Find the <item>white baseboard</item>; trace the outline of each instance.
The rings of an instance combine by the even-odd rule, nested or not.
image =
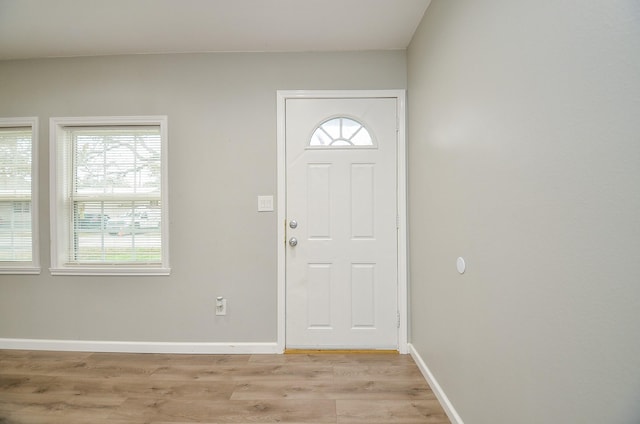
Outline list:
[[[439,401],[452,424],[464,424],[461,418],[429,369],[426,364],[413,345],[409,343],[408,346],[410,355],[411,355]]]
[[[275,343],[185,343],[141,342],[95,341],[60,340],[32,339],[20,339],[0,338],[0,349],[29,350],[69,351],[88,352],[141,353],[202,354],[271,354],[282,353],[282,349]]]

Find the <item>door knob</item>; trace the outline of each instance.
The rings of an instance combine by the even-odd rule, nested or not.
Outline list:
[[[298,243],[297,239],[295,237],[291,237],[293,238],[290,238],[288,244],[292,247],[296,246]]]
[[[297,228],[298,224],[296,220],[291,220],[289,224],[289,226],[292,230],[293,229]]]

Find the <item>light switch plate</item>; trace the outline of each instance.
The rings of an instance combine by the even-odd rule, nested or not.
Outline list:
[[[274,210],[273,201],[273,196],[269,195],[267,196],[258,196],[258,212],[270,212]]]

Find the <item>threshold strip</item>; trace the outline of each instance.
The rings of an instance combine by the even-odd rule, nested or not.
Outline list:
[[[371,349],[338,349],[334,350],[326,349],[285,349],[284,354],[369,354],[390,355],[399,354],[398,350],[387,350],[379,349],[381,350]]]

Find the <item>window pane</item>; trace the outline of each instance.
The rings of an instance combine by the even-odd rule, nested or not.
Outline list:
[[[32,233],[31,198],[32,176],[32,127],[8,128],[0,128],[0,261],[11,261],[28,262],[32,261]]]
[[[325,122],[321,125],[322,128],[333,140],[341,138],[341,131],[340,118],[336,118]]]
[[[363,127],[361,124],[351,119],[346,118],[342,118],[342,136],[346,139],[350,139],[359,129]]]
[[[368,131],[363,127],[351,138],[351,142],[356,146],[369,146],[373,145],[371,137]]]
[[[72,263],[102,262],[111,263],[161,263],[161,212],[160,201],[75,201],[73,209],[73,241],[69,258]]]
[[[118,127],[105,129],[73,129],[75,174],[74,178],[74,193],[81,195],[104,194],[150,194],[159,195],[161,184],[161,168],[160,164],[161,144],[160,131],[158,127],[141,127],[133,128]]]
[[[337,139],[339,140],[335,140],[332,144],[332,146],[351,146],[351,142],[350,144],[347,140]]]
[[[32,248],[31,213],[30,202],[24,202],[0,201],[0,261],[32,261]]]
[[[320,128],[317,128],[312,136],[310,144],[312,146],[327,146],[331,144],[332,140],[327,133],[326,133]]]

